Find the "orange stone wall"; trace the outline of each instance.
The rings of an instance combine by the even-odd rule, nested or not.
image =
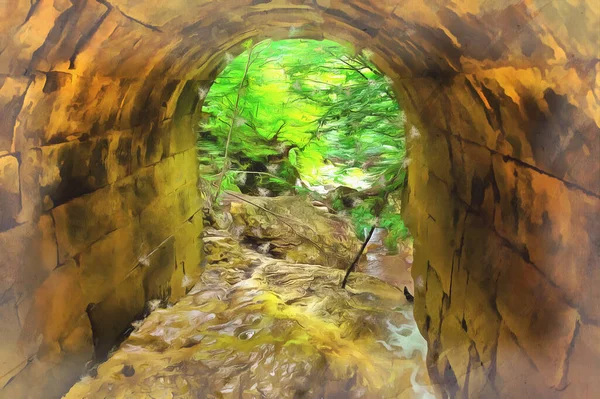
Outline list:
[[[594,1],[374,0],[112,0],[9,0],[0,5],[0,355],[0,397],[59,397],[77,378],[95,353],[101,357],[150,298],[174,299],[183,294],[184,275],[193,280],[200,271],[201,199],[198,193],[194,127],[202,93],[223,66],[226,53],[238,54],[241,43],[250,38],[324,37],[374,52],[373,60],[391,78],[408,115],[409,174],[403,213],[415,238],[416,318],[429,344],[428,362],[432,379],[440,385],[440,395],[478,397],[592,398],[600,396],[596,375],[600,374],[599,228],[596,220],[600,205],[600,149],[598,4]]]

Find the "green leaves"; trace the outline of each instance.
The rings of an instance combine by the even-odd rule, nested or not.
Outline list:
[[[231,189],[232,185],[249,194],[269,193],[306,192],[307,187],[343,185],[361,190],[371,187],[383,195],[399,188],[404,180],[405,149],[403,115],[387,79],[369,61],[370,53],[355,54],[334,41],[294,40],[250,42],[244,43],[245,52],[233,59],[214,83],[205,99],[203,110],[206,117],[200,127],[198,145],[202,176],[216,175],[226,166],[232,170],[224,175],[223,184]],[[367,202],[352,211],[357,225],[363,226],[373,221],[373,205]],[[230,129],[229,161],[225,162],[224,153]],[[245,179],[234,178],[235,172],[239,178],[241,172],[248,172]]]
[[[298,149],[296,148],[291,148],[288,154],[288,158],[290,163],[293,167],[297,167],[298,163],[297,162],[297,153]]]

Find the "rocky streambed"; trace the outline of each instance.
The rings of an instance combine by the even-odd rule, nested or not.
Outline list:
[[[297,228],[303,238],[290,238],[297,246],[286,243],[285,236],[293,237],[292,231],[255,222],[286,211],[263,199],[260,205],[264,210],[243,211],[249,203],[234,200],[224,214],[218,216],[214,228],[206,228],[204,235],[206,267],[201,279],[184,298],[172,305],[154,310],[146,319],[137,323],[131,335],[101,364],[72,388],[65,398],[433,398],[424,363],[426,344],[413,321],[412,308],[399,288],[364,273],[353,273],[345,290],[340,288],[344,272],[340,266],[347,254],[340,254],[332,263],[323,252],[356,245],[349,236],[340,234],[321,240],[319,235],[330,228],[342,233],[346,226],[328,215],[319,210],[313,210],[313,233]],[[311,240],[322,247],[314,252],[309,249],[306,258],[323,264],[301,263],[302,249],[310,248]],[[283,224],[293,231],[293,217]]]

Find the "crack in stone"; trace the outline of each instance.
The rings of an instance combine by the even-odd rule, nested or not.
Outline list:
[[[549,276],[537,265],[529,259],[525,259],[518,247],[507,238],[503,236],[492,226],[490,229],[498,238],[502,240],[507,247],[519,254],[524,261],[535,269],[551,287],[557,290],[560,295],[562,301],[570,307],[577,310],[579,319],[586,324],[597,326],[600,326],[600,322],[593,320],[578,306],[571,300],[569,298],[562,288],[549,278]]]
[[[5,385],[1,388],[0,387],[0,391],[8,386],[14,379],[17,376],[24,372],[27,368],[32,362],[35,356],[35,355],[32,356],[24,360],[8,372],[0,377],[1,378],[3,378],[8,375],[16,369],[23,365],[23,362],[27,364],[18,372],[7,381]]]
[[[56,225],[56,221],[53,213],[52,212],[48,212],[52,221],[53,232],[53,236],[56,246],[56,264],[55,269],[59,267],[60,267],[60,258],[59,247],[58,238],[56,230],[57,230]]]
[[[529,169],[533,170],[541,174],[552,178],[558,180],[563,183],[566,187],[570,189],[574,189],[582,192],[587,195],[595,198],[600,200],[600,194],[597,194],[589,190],[584,188],[577,184],[566,180],[555,175],[540,168],[525,162],[517,158],[507,155],[495,150],[491,149],[486,146],[468,139],[455,135],[456,138],[460,141],[477,146],[481,148],[487,149],[491,154],[503,156],[502,157],[505,162],[511,161],[519,166]]]
[[[19,28],[23,27],[31,18],[36,10],[41,1],[39,0],[34,3],[31,0],[30,3],[30,8],[23,23],[19,26]]]
[[[98,20],[87,33],[82,36],[77,42],[75,46],[74,51],[72,55],[69,60],[69,69],[75,69],[75,62],[77,57],[81,52],[85,46],[89,43],[92,38],[98,31],[100,27],[111,13],[113,8],[108,6],[99,0],[98,2],[108,8],[107,10]]]
[[[500,234],[493,225],[485,224],[485,226],[489,228],[498,238],[502,240],[507,247],[517,253],[526,263],[534,268],[543,278],[547,282],[560,293],[561,299],[570,307],[577,310],[580,318],[585,324],[600,325],[597,321],[591,320],[588,315],[584,313],[582,309],[569,299],[567,295],[563,289],[553,281],[550,278],[538,265],[531,261],[526,247],[520,248],[518,244],[513,242],[508,238]],[[459,197],[456,197],[459,202],[465,206],[468,212],[481,217],[481,213],[475,209],[469,204],[464,201]],[[448,191],[449,190],[448,183],[430,171],[428,175],[435,178],[445,185]]]
[[[7,289],[3,292],[1,297],[0,298],[0,305],[2,305],[5,303],[4,299],[12,289],[15,284],[15,282],[13,282],[8,289]],[[9,299],[5,300],[8,301],[8,300]]]
[[[558,386],[552,388],[558,391],[563,391],[571,384],[568,381],[568,375],[570,359],[575,345],[575,341],[578,336],[581,323],[580,324],[580,320],[576,320],[575,327],[573,332],[573,336],[569,347],[567,351],[563,365],[563,374]]]
[[[470,211],[465,211],[465,215],[463,219],[461,238],[459,248],[455,252],[455,256],[453,257],[450,281],[449,298],[449,304],[451,304],[452,298],[453,277],[454,273],[455,259],[457,259],[457,272],[460,271],[460,266],[464,244],[464,240],[466,231],[466,221]],[[463,302],[463,321],[464,319],[464,304]],[[468,271],[467,274],[467,283],[465,289],[468,284]]]
[[[19,100],[20,102],[18,106],[19,110],[16,118],[14,123],[12,127],[13,134],[12,135],[10,153],[22,152],[16,148],[17,138],[17,126],[19,125],[17,122],[21,113],[22,112],[26,97],[31,86],[35,81],[35,76],[29,78],[29,80],[25,89]],[[21,165],[19,165],[19,176],[21,176],[21,172],[20,169]],[[20,186],[20,192],[22,189]],[[19,185],[21,186],[21,182]]]
[[[127,14],[120,9],[116,6],[111,4],[109,1],[105,0],[95,0],[99,3],[105,6],[110,9],[115,9],[122,15],[126,18],[140,25],[153,31],[163,33],[163,31],[158,27],[157,26],[146,23],[138,19]]]

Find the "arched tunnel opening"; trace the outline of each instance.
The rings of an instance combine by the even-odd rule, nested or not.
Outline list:
[[[402,200],[402,216],[414,239],[414,319],[427,345],[427,374],[438,397],[507,398],[598,398],[600,300],[597,288],[600,279],[597,218],[600,191],[597,22],[600,11],[596,2],[445,1],[429,0],[424,2],[315,0],[142,2],[133,0],[44,0],[1,5],[0,19],[0,329],[0,398],[62,397],[100,354],[107,352],[134,320],[147,312],[148,302],[159,299],[172,303],[190,301],[186,291],[203,277],[204,200],[199,188],[196,127],[202,114],[199,89],[209,87],[224,68],[225,53],[240,54],[247,39],[328,39],[373,51],[372,62],[389,78],[405,112],[410,162]],[[109,370],[115,378],[134,379],[142,374],[123,362]],[[177,362],[162,365],[163,387],[177,385]],[[219,292],[214,291],[193,306],[218,306]],[[159,309],[146,319],[167,328]],[[182,396],[194,394],[180,386]],[[253,337],[235,338],[248,343]]]

